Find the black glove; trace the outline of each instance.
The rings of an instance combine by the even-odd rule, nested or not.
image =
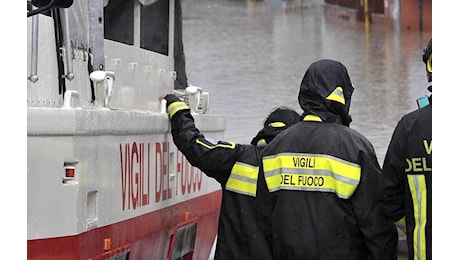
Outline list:
[[[182,101],[181,99],[174,94],[167,94],[164,98],[167,102],[166,106],[168,107],[171,103],[178,101]]]

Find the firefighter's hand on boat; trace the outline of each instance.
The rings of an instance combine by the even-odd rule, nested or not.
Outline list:
[[[169,114],[170,118],[171,119],[174,114],[178,111],[186,109],[190,109],[189,108],[177,95],[173,94],[167,94],[162,101],[162,105],[164,106],[164,111]],[[175,102],[180,102],[183,104],[178,103],[178,105],[171,108],[171,111],[168,110],[168,107]]]
[[[182,101],[181,99],[174,94],[167,94],[164,98],[167,102],[167,106],[168,106],[172,103],[178,101]]]

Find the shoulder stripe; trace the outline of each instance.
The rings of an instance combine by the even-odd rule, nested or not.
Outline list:
[[[336,89],[325,99],[338,102],[342,104],[345,104],[345,100],[342,87],[341,86],[337,86]]]
[[[303,120],[304,121],[309,121],[322,122],[322,119],[318,116],[311,114],[309,114],[305,116]]]

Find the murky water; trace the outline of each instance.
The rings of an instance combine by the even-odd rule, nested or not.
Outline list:
[[[399,31],[372,24],[367,31],[363,23],[326,18],[320,1],[297,0],[309,7],[290,10],[286,2],[233,0],[182,0],[184,46],[189,84],[200,86],[211,95],[210,113],[221,114],[227,118],[227,128],[224,139],[247,144],[261,127],[265,117],[274,108],[282,105],[291,107],[301,112],[297,99],[300,82],[308,66],[313,62],[321,58],[335,59],[342,62],[348,69],[355,88],[351,108],[352,122],[351,127],[365,135],[374,145],[380,164],[383,159],[394,128],[402,115],[416,108],[416,99],[428,93],[426,89],[426,74],[421,57],[423,48],[432,32],[413,32]]]

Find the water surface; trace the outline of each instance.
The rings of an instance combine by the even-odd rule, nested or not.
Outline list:
[[[288,9],[288,2],[272,1],[220,0],[182,0],[184,47],[189,84],[200,86],[211,95],[210,113],[224,115],[228,121],[224,139],[247,144],[262,126],[264,118],[276,106],[288,106],[302,113],[297,98],[300,83],[307,68],[314,61],[325,58],[338,60],[347,67],[355,88],[351,108],[352,122],[350,126],[365,135],[373,144],[381,165],[394,128],[402,115],[416,108],[416,99],[427,94],[425,69],[421,58],[424,45],[431,36],[431,32],[398,31],[373,24],[366,30],[364,23],[325,17],[322,1],[301,1],[307,8]]]

